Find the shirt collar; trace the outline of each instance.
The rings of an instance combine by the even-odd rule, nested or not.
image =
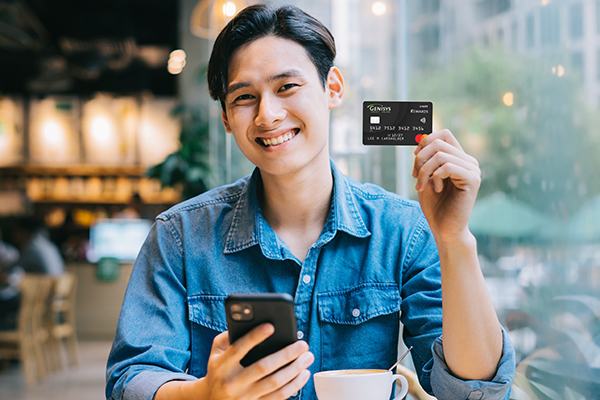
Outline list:
[[[263,217],[257,197],[257,189],[261,180],[260,171],[256,168],[250,178],[235,208],[231,225],[226,241],[224,252],[226,254],[238,252],[259,243],[264,254],[267,258],[276,259],[285,259],[282,249],[281,241]],[[334,162],[330,160],[334,184],[333,198],[329,215],[321,234],[314,246],[323,246],[333,238],[338,230],[342,231],[359,238],[366,238],[371,234],[364,223],[356,200],[347,177],[341,173]]]

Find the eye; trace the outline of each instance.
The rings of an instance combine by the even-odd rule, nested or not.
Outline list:
[[[250,100],[254,97],[252,95],[248,94],[244,94],[239,96],[233,101],[237,102],[238,101]]]
[[[293,88],[298,86],[298,84],[293,83],[289,83],[284,85],[278,90],[281,91],[286,91]]]

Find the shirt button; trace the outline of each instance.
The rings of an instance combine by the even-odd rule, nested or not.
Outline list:
[[[311,281],[311,277],[308,275],[304,275],[303,280],[304,283],[307,284]]]
[[[297,339],[300,340],[304,337],[304,333],[301,331],[297,331]]]
[[[352,311],[352,315],[355,317],[359,317],[360,315],[360,310],[356,308]]]

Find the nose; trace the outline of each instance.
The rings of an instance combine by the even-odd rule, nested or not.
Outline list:
[[[280,100],[273,96],[267,96],[262,96],[259,103],[258,112],[255,118],[255,124],[259,127],[268,128],[276,124],[284,119],[286,115],[286,111],[282,106]]]

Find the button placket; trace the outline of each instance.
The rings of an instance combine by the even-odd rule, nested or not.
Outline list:
[[[310,308],[311,300],[314,288],[314,278],[316,270],[316,262],[317,262],[320,250],[319,248],[310,248],[304,261],[301,266],[300,277],[297,287],[295,303],[296,303],[296,313],[298,320],[298,329],[297,336],[299,340],[302,339],[306,340],[306,333],[308,329],[308,321],[310,313]]]

